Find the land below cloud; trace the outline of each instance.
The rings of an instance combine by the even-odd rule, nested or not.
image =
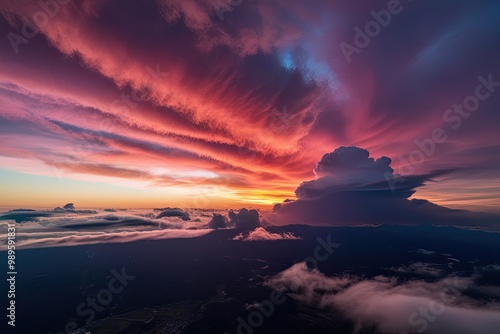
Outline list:
[[[59,333],[69,321],[75,321],[79,327],[105,329],[102,320],[113,323],[117,321],[134,333],[159,333],[169,327],[172,333],[236,333],[242,319],[257,333],[269,333],[285,329],[295,332],[313,330],[317,333],[351,333],[357,325],[365,329],[362,333],[374,333],[376,328],[392,328],[393,324],[382,322],[383,314],[370,312],[350,313],[353,305],[339,302],[329,305],[326,296],[349,294],[368,283],[373,289],[375,303],[380,293],[397,297],[401,293],[415,297],[425,297],[417,303],[402,304],[406,311],[393,318],[406,329],[415,331],[419,328],[408,323],[408,318],[421,305],[425,306],[446,287],[445,283],[460,279],[459,294],[445,307],[462,312],[474,323],[482,321],[474,315],[490,311],[491,321],[499,322],[500,296],[497,284],[500,277],[499,234],[433,226],[321,227],[295,225],[283,227],[267,227],[268,232],[278,235],[293,234],[296,238],[291,239],[242,241],[236,238],[241,231],[234,229],[220,229],[194,238],[159,240],[141,240],[124,243],[109,243],[19,250],[17,267],[24,273],[18,276],[19,294],[17,300],[20,319],[31,319],[19,324],[24,331],[42,333]],[[87,297],[94,298],[109,285],[113,270],[133,278],[121,292],[113,295],[111,302],[90,317],[91,306],[85,304]],[[262,302],[269,300],[273,291],[280,292],[283,302],[275,305],[272,314],[263,317],[263,323],[256,328],[247,316]],[[447,316],[428,324],[430,329],[451,326]],[[412,285],[421,288],[402,291]],[[304,290],[306,286],[315,287],[313,291]],[[176,312],[180,317],[168,317]]]

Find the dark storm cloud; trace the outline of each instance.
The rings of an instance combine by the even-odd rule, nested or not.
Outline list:
[[[69,222],[60,226],[61,228],[81,231],[84,230],[90,230],[105,231],[106,229],[115,230],[124,227],[145,227],[149,226],[167,228],[178,228],[178,225],[168,223],[145,217],[141,217],[130,215],[107,215],[105,216],[93,217],[80,222]]]
[[[449,173],[449,171],[439,171],[428,174],[405,176],[403,180],[400,175],[394,174],[390,166],[391,160],[385,156],[378,159],[369,158],[369,151],[356,147],[341,147],[323,156],[315,169],[315,173],[319,177],[311,181],[303,182],[296,190],[297,200],[281,204],[269,218],[275,223],[282,224],[339,225],[359,225],[367,223],[378,224],[425,224],[448,225],[489,228],[498,228],[500,224],[500,217],[490,214],[475,213],[442,207],[425,200],[415,199],[409,199],[416,191],[420,187],[434,178]]]
[[[184,220],[190,220],[190,217],[188,213],[180,209],[165,209],[167,210],[163,210],[156,218],[170,217],[179,217]]]
[[[229,219],[230,224],[234,225],[237,229],[242,230],[252,230],[257,228],[261,226],[260,216],[258,211],[254,209],[250,209],[242,208],[236,213],[232,210],[228,212]]]
[[[62,207],[57,207],[52,210],[56,213],[65,213],[84,214],[97,214],[97,211],[93,210],[77,210],[74,205],[73,203],[68,203]]]
[[[227,227],[227,223],[228,223],[227,217],[224,216],[220,214],[214,213],[213,216],[208,225],[208,227],[214,229],[218,229]]]
[[[53,215],[53,213],[51,212],[44,212],[29,210],[24,210],[20,209],[18,210],[12,210],[0,216],[0,220],[13,220],[17,223],[21,223],[31,221],[37,221],[39,217],[49,217]]]
[[[0,220],[13,220],[17,223],[21,223],[33,221],[38,221],[38,218],[44,217],[61,216],[61,214],[78,214],[82,215],[91,214],[97,214],[97,211],[93,210],[77,210],[73,203],[69,203],[61,207],[57,207],[52,210],[45,210],[23,209],[17,209],[11,210],[5,213],[0,215]]]

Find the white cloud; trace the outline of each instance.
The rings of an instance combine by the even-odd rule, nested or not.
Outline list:
[[[213,212],[190,210],[185,213],[193,216],[193,221],[184,221],[179,217],[164,217],[158,220],[156,211],[145,209],[130,209],[125,211],[117,210],[111,213],[107,210],[88,210],[84,212],[76,210],[46,211],[15,211],[7,212],[0,216],[4,220],[13,222],[17,219],[24,222],[16,223],[16,247],[23,248],[35,248],[61,246],[69,246],[111,242],[115,243],[130,242],[139,240],[150,239],[190,238],[198,237],[209,233],[213,230],[208,228],[208,224]],[[7,224],[0,224],[0,233],[7,234]],[[7,245],[0,245],[0,249],[5,249]]]
[[[440,269],[440,265],[436,264],[424,263],[420,262],[416,262],[411,264],[402,266],[395,268],[388,269],[398,273],[403,273],[423,275],[428,276],[439,277],[443,275],[443,271]]]
[[[431,251],[424,249],[418,249],[417,252],[423,254],[427,255],[431,255],[436,253],[436,251]]]
[[[350,278],[327,277],[317,270],[310,271],[305,263],[298,263],[269,280],[266,284],[279,291],[286,291],[299,302],[322,309],[326,312],[333,310],[340,312],[355,324],[356,332],[363,328],[375,325],[380,332],[402,333],[406,332],[471,334],[497,334],[500,327],[500,317],[499,304],[471,299],[463,293],[474,285],[472,278],[449,278],[434,282],[412,281],[401,283],[395,278],[365,280]]]
[[[268,231],[261,227],[259,227],[252,231],[247,234],[241,233],[234,237],[233,240],[250,241],[276,240],[294,240],[301,239],[290,233],[272,233]]]
[[[108,243],[122,243],[143,240],[154,240],[180,238],[193,238],[203,236],[213,231],[204,229],[194,230],[166,229],[164,230],[138,231],[110,232],[105,232],[83,233],[68,235],[59,235],[56,237],[47,237],[36,239],[29,239],[21,240],[15,244],[21,248],[37,248],[63,246],[71,246],[87,244]]]

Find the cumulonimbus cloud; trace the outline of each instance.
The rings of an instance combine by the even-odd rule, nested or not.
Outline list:
[[[409,199],[418,189],[435,178],[448,174],[451,170],[436,171],[421,175],[397,175],[391,167],[391,159],[384,156],[377,159],[371,158],[367,150],[357,147],[340,147],[330,153],[325,154],[314,169],[317,179],[300,183],[295,192],[298,199],[283,203],[275,208],[274,213],[270,215],[271,221],[278,224],[343,225],[360,225],[368,223],[383,224],[425,224],[448,225],[499,229],[500,217],[492,214],[484,214],[448,209],[425,200]]]

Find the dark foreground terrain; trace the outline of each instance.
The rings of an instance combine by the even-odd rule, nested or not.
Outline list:
[[[369,279],[378,275],[389,276],[397,275],[401,280],[410,279],[433,280],[437,278],[406,272],[396,273],[390,269],[413,263],[431,263],[440,269],[442,277],[451,274],[469,276],[479,267],[500,263],[500,234],[427,226],[402,227],[394,226],[352,228],[326,228],[299,226],[289,226],[285,229],[302,240],[246,241],[231,240],[239,233],[234,230],[219,230],[200,238],[142,241],[129,243],[18,250],[17,261],[16,329],[7,328],[7,333],[149,333],[352,333],[356,324],[344,318],[341,310],[316,308],[302,304],[288,294],[279,294],[263,282],[295,264],[306,260],[311,267],[316,265],[313,261],[317,247],[323,244],[316,238],[321,237],[323,241],[338,244],[327,258],[317,262],[317,267],[326,276],[353,275]],[[500,287],[499,270],[481,277],[481,285]],[[363,329],[360,333],[376,333],[376,327]],[[285,228],[269,228],[274,232],[284,232]],[[261,309],[252,306],[260,303],[269,307]],[[6,252],[1,252],[0,257],[6,259]],[[320,254],[327,254],[323,247]]]

